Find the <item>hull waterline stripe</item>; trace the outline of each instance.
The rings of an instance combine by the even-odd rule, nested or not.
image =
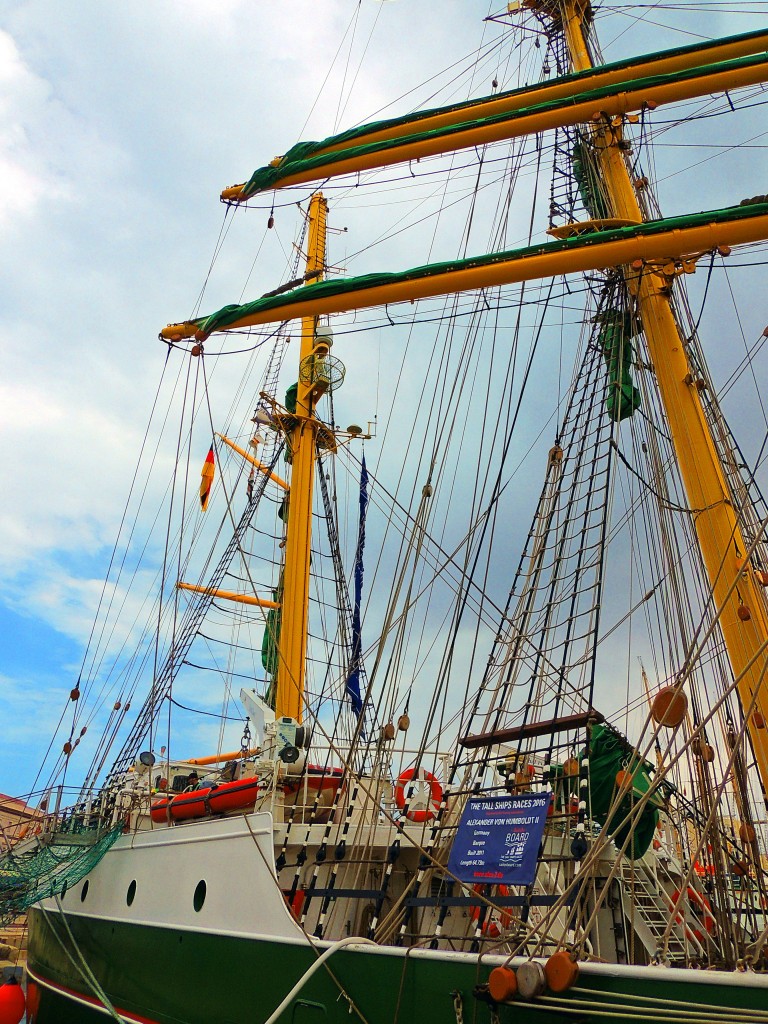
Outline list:
[[[106,1007],[98,1000],[47,979],[27,965],[27,973],[34,982],[72,1001],[88,1007],[107,1016],[111,1016]],[[116,1011],[127,1024],[160,1024],[155,1019],[135,1014],[115,1006]]]

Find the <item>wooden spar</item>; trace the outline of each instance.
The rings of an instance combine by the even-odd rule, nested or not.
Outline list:
[[[285,491],[289,491],[289,485],[281,478],[272,472],[268,466],[256,459],[243,449],[224,435],[217,432],[217,436],[229,447],[241,456],[258,470],[267,476]]]
[[[340,313],[466,291],[630,264],[637,261],[675,260],[694,253],[706,252],[723,245],[732,246],[768,239],[768,215],[716,221],[713,212],[713,222],[689,227],[676,227],[642,235],[639,224],[637,234],[607,241],[599,239],[600,233],[574,238],[567,243],[557,242],[545,244],[522,255],[513,254],[507,259],[406,279],[402,278],[369,287],[346,291],[323,297],[308,295],[303,299],[301,288],[286,294],[286,302],[249,313],[222,328],[228,330],[290,320],[313,313],[317,315]],[[200,320],[167,325],[161,332],[162,339],[175,341],[200,335]],[[641,216],[635,200],[635,215],[623,219],[641,221]],[[652,275],[643,267],[640,276],[647,281]]]
[[[684,78],[671,74],[665,78],[624,82],[614,94],[604,95],[577,92],[556,104],[528,105],[495,122],[461,123],[452,130],[411,141],[405,136],[398,144],[398,138],[377,143],[383,148],[339,158],[339,152],[328,150],[329,164],[317,163],[281,177],[269,184],[271,190],[418,160],[588,122],[596,116],[621,117],[644,108],[682,101],[762,83],[768,78],[768,54],[758,54],[743,66],[716,65]],[[242,201],[245,183],[222,190],[221,197],[226,201]],[[358,145],[377,144],[366,138],[357,140]],[[311,156],[322,157],[325,151]]]
[[[720,610],[720,625],[743,711],[753,708],[755,694],[765,693],[766,655],[760,653],[768,637],[768,605],[751,565],[744,565],[744,556],[749,549],[742,532],[734,503],[707,420],[697,383],[698,372],[688,361],[685,341],[675,321],[670,298],[674,278],[647,272],[637,277],[627,276],[627,286],[635,298],[689,506],[701,553],[711,586],[714,607]],[[592,126],[592,138],[613,216],[636,220],[643,219],[620,143],[622,134]],[[586,0],[565,0],[562,6],[564,31],[575,71],[592,66],[582,20],[590,10]],[[765,798],[768,793],[768,730],[757,728],[752,714],[748,716],[748,728]]]
[[[296,415],[297,421],[289,440],[292,462],[291,491],[286,538],[282,601],[284,612],[281,618],[275,704],[275,715],[302,722],[308,627],[312,505],[318,429],[321,425],[314,414],[312,392],[298,388]],[[325,266],[327,202],[319,191],[312,196],[308,214],[309,224],[307,244],[306,279],[319,279]],[[315,337],[318,314],[307,310],[302,320],[300,363],[314,352],[316,343]]]
[[[280,607],[279,603],[272,600],[258,598],[257,596],[221,590],[213,588],[185,583],[180,581],[176,585],[177,589],[197,593],[205,594],[209,596],[238,603],[256,606],[271,609],[276,609]]]
[[[591,724],[599,724],[606,719],[595,709],[585,712],[564,716],[552,720],[530,722],[520,726],[467,736],[459,739],[459,744],[466,749],[475,749],[481,747],[488,747],[504,743],[512,743],[525,738],[554,734],[574,729],[579,729]]]
[[[260,748],[256,747],[245,751],[241,750],[195,758],[190,758],[185,760],[186,764],[201,766],[216,764],[225,761],[238,760],[256,755],[260,752]]]

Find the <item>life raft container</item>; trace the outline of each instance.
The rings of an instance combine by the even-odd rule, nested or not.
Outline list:
[[[254,806],[259,792],[259,782],[256,776],[178,794],[155,802],[151,805],[150,815],[153,822],[162,823],[170,819],[176,821],[204,817],[210,815],[245,809]]]
[[[326,794],[335,797],[343,778],[343,769],[339,767],[328,767],[309,764],[301,775],[287,779],[284,783],[284,791],[288,794],[297,793],[301,791],[306,783],[308,794]]]
[[[417,787],[412,780],[416,779],[416,783],[427,783],[429,787],[429,804],[426,808],[408,809],[406,816],[409,820],[418,823],[422,823],[434,818],[441,805],[443,793],[441,786],[437,778],[430,772],[420,767],[406,769],[399,777],[394,791],[395,801],[399,810],[405,810],[406,804],[410,804],[414,792]],[[406,787],[408,794],[406,799]]]

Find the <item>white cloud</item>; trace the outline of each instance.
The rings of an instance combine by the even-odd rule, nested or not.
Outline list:
[[[44,119],[51,92],[46,82],[32,71],[23,59],[12,36],[0,29],[0,227],[4,225],[11,216],[30,212],[45,192],[55,191],[57,187],[50,172],[35,145],[34,126]]]

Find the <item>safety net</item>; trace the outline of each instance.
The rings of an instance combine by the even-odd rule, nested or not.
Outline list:
[[[107,830],[94,830],[90,829],[61,831],[31,837],[19,842],[0,858],[0,927],[4,927],[39,901],[63,893],[81,880],[92,870],[123,832],[122,822]]]

